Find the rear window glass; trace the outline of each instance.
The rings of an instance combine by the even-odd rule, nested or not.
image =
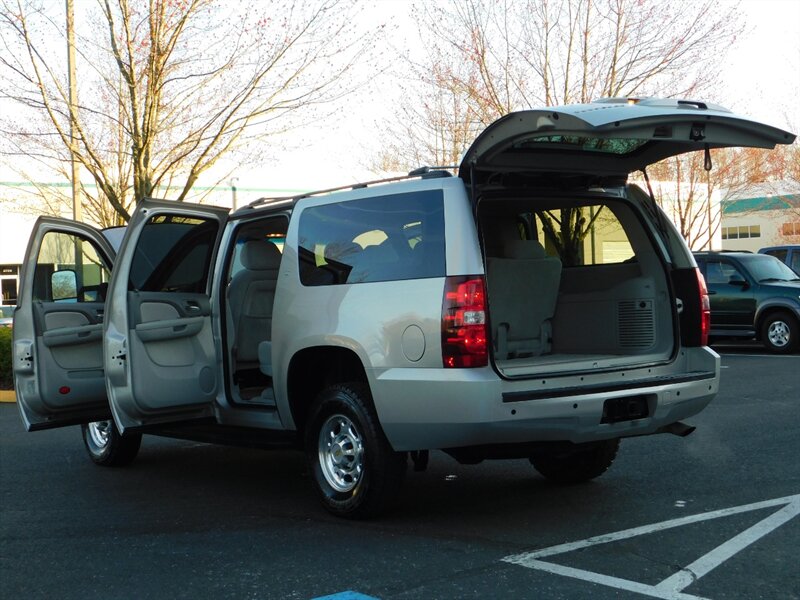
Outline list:
[[[555,150],[559,148],[582,151],[622,155],[628,154],[636,150],[648,142],[648,140],[637,139],[601,138],[578,136],[555,135],[527,138],[513,145],[517,149],[533,149],[540,146]]]
[[[631,263],[636,261],[636,247],[642,248],[641,242],[635,243],[636,236],[642,238],[641,226],[629,207],[619,203],[607,203],[589,205],[560,203],[559,208],[546,208],[546,200],[537,200],[534,207],[518,212],[521,202],[502,199],[487,201],[480,217],[485,254],[489,257],[504,258],[523,258],[516,253],[522,249],[513,242],[521,240],[535,241],[545,255],[558,258],[564,267],[577,267]],[[511,206],[502,206],[506,201]]]
[[[373,282],[445,276],[445,266],[443,195],[441,190],[427,191],[376,197],[308,208],[301,214],[299,231],[300,278],[303,285],[312,286]]]
[[[609,206],[603,205],[573,207],[566,209],[536,211],[532,217],[537,229],[537,238],[543,241],[548,253],[558,256],[565,267],[623,263],[635,261],[635,254],[627,233],[616,215]]]

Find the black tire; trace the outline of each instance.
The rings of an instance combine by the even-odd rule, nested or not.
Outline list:
[[[113,420],[88,423],[81,426],[83,440],[90,458],[97,465],[109,467],[120,467],[128,465],[135,459],[140,448],[142,436],[140,434],[120,435]]]
[[[549,480],[561,484],[573,484],[585,482],[602,475],[612,464],[617,454],[620,442],[618,438],[604,441],[576,445],[569,450],[538,454],[530,458],[531,463],[539,473]]]
[[[374,516],[387,510],[397,498],[406,470],[406,453],[394,452],[385,436],[372,406],[368,387],[361,383],[348,383],[329,387],[322,391],[312,407],[305,432],[305,448],[313,485],[325,508],[336,516],[356,519]]]
[[[797,347],[800,334],[800,327],[796,318],[786,311],[780,311],[768,315],[762,322],[761,331],[761,340],[768,351],[775,353],[789,353]]]

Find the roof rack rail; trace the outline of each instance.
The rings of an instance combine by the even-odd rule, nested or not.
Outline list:
[[[374,185],[416,178],[426,179],[453,176],[449,171],[457,169],[457,166],[438,166],[434,167],[424,166],[413,170],[405,175],[391,177],[318,190],[290,196],[264,197],[256,200],[242,207],[243,209],[254,208],[268,204],[286,202],[296,203],[298,200],[310,197],[327,194],[339,191],[361,189]]]

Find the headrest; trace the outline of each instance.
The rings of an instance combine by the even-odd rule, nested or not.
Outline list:
[[[332,261],[352,265],[354,256],[362,251],[361,246],[353,242],[333,242],[326,245],[324,252],[324,257],[327,263]]]
[[[503,256],[504,242],[507,240],[518,240],[520,237],[520,230],[514,218],[503,216],[487,216],[481,223],[487,255],[492,256]]]
[[[534,240],[510,240],[505,243],[504,248],[504,256],[508,258],[523,259],[539,259],[548,257],[545,250],[539,242]]]
[[[262,240],[252,240],[244,243],[241,253],[241,264],[248,270],[263,270],[278,269],[281,259],[281,255],[280,251],[275,244]]]

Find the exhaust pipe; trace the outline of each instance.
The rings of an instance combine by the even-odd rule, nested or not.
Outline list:
[[[657,430],[657,433],[669,433],[681,437],[685,437],[689,435],[695,431],[696,427],[687,425],[681,422],[676,422],[662,427]]]

